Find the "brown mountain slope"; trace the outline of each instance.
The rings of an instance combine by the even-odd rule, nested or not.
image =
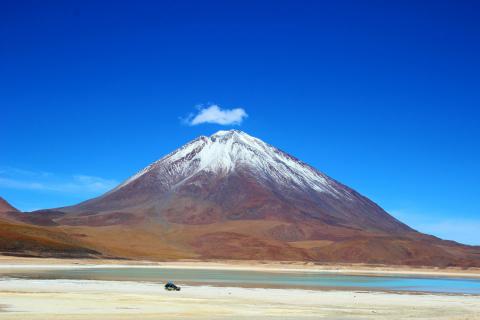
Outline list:
[[[75,257],[79,258],[86,257],[96,257],[100,255],[97,251],[88,248],[80,243],[64,232],[57,230],[50,230],[39,227],[15,223],[10,221],[0,220],[0,253],[8,255],[28,256],[49,257]]]
[[[18,212],[18,210],[11,205],[4,199],[1,196],[0,198],[0,213],[11,212]]]
[[[183,259],[225,259],[258,260],[307,261],[323,263],[343,262],[348,263],[369,263],[402,265],[453,266],[471,267],[480,265],[480,248],[462,245],[420,234],[393,237],[385,234],[375,234],[338,228],[332,228],[320,237],[316,234],[303,240],[293,237],[288,241],[280,240],[275,232],[279,230],[299,229],[307,233],[322,227],[313,225],[309,226],[285,223],[280,221],[242,220],[200,225],[162,224],[151,220],[125,225],[118,225],[89,226],[83,225],[52,227],[74,238],[81,240],[82,244],[104,255],[136,259],[162,260]],[[280,238],[284,239],[284,233]]]
[[[99,252],[88,248],[73,237],[62,230],[42,227],[31,222],[50,220],[45,216],[37,216],[21,213],[2,198],[0,198],[0,253],[10,255],[29,256],[52,257],[92,257],[99,256]]]

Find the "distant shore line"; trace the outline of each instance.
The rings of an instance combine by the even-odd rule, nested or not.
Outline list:
[[[451,267],[447,268],[399,266],[374,265],[358,264],[326,264],[322,265],[305,262],[247,261],[233,261],[229,260],[209,261],[192,260],[164,261],[162,262],[143,260],[87,259],[30,258],[4,256],[0,256],[0,271],[7,269],[22,269],[26,268],[47,269],[114,268],[165,268],[211,270],[252,271],[267,272],[309,272],[354,275],[416,276],[443,277],[480,278],[480,268],[475,268],[467,269]]]

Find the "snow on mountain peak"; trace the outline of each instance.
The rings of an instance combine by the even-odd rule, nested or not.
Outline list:
[[[231,135],[237,131],[238,130],[220,130],[210,136],[211,137],[222,137],[227,135]]]
[[[339,196],[338,185],[332,180],[308,165],[268,144],[239,130],[221,130],[208,137],[201,136],[155,162],[138,173],[120,185],[115,190],[121,188],[149,172],[153,172],[161,182],[171,188],[201,172],[213,173],[218,175],[225,176],[239,169],[252,174],[257,180],[277,184],[286,188],[293,188],[310,190],[320,192],[327,192],[335,196]]]

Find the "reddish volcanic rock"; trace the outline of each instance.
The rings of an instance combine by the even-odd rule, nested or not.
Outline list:
[[[0,197],[0,213],[11,212],[18,212],[18,210],[11,205],[4,199]]]

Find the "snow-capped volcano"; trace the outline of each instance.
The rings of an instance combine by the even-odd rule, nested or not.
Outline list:
[[[234,219],[278,219],[284,221],[302,221],[312,219],[325,223],[353,228],[364,228],[380,231],[396,232],[410,229],[389,215],[374,203],[351,189],[330,178],[307,164],[268,144],[239,130],[218,131],[209,137],[201,136],[160,159],[133,176],[111,191],[100,197],[62,210],[77,212],[144,211],[163,220],[179,223],[210,223]]]

